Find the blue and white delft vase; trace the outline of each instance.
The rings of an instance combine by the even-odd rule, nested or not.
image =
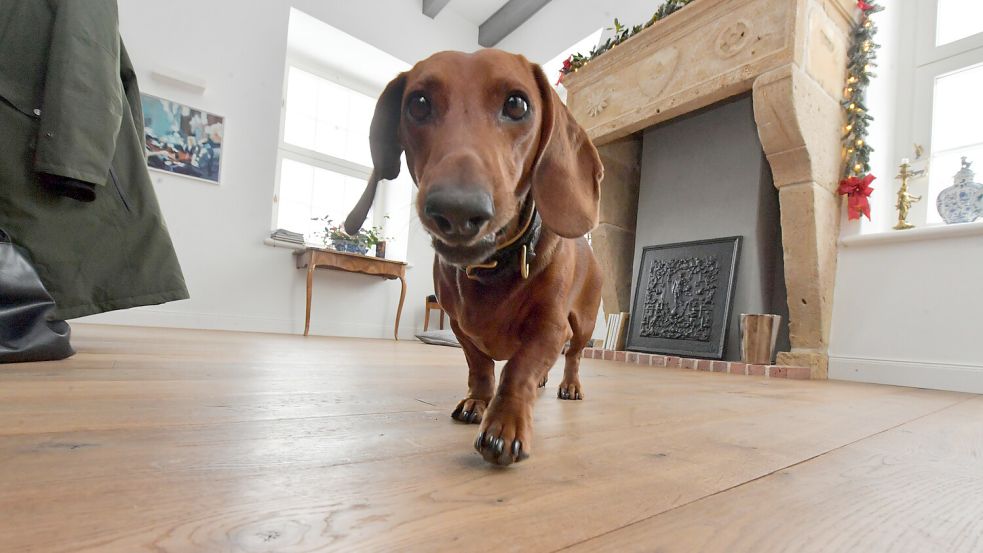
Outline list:
[[[963,156],[961,169],[954,177],[954,184],[941,192],[937,198],[937,208],[940,215],[947,224],[972,222],[983,215],[983,185],[974,182],[974,173],[970,168],[971,163]]]

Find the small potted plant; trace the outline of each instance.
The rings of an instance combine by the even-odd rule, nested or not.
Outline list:
[[[326,216],[327,217],[317,218],[313,220],[318,220],[323,222],[325,226],[321,233],[325,247],[329,247],[338,251],[361,254],[364,255],[368,250],[367,238],[362,230],[354,236],[347,234],[341,224],[335,224],[331,218]]]
[[[366,255],[370,247],[375,247],[377,257],[384,258],[387,237],[383,234],[384,230],[382,226],[374,226],[367,230],[361,229],[354,236],[347,233],[341,224],[335,224],[329,216],[314,219],[322,222],[325,226],[321,233],[325,247],[329,247],[338,251],[361,254]]]

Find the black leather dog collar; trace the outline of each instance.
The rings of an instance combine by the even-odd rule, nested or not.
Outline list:
[[[480,263],[469,265],[465,267],[466,276],[470,279],[485,282],[511,276],[517,271],[524,280],[529,274],[529,268],[536,254],[535,249],[541,233],[542,223],[534,202],[530,200],[528,212],[525,218],[525,223],[520,229],[517,235],[506,241],[496,249],[495,253],[487,259]]]

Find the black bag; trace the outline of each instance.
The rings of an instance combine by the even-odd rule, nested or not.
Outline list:
[[[11,243],[10,237],[0,229],[0,363],[7,363],[63,359],[75,353],[69,343],[71,327],[64,321],[47,319],[56,307],[54,301],[43,285],[37,273],[21,252]]]

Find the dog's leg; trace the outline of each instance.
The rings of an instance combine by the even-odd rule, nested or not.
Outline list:
[[[482,352],[460,332],[455,322],[451,320],[451,327],[461,344],[469,367],[468,388],[468,395],[458,403],[451,416],[455,420],[466,423],[480,423],[494,391],[495,378],[494,369],[494,361]]]
[[[498,389],[486,411],[474,446],[489,463],[507,465],[528,458],[532,449],[532,410],[538,385],[559,355],[570,327],[563,321],[563,325],[549,322],[564,319],[557,317],[544,316],[531,318],[535,323],[521,333],[524,337],[522,346],[506,364],[502,371]]]
[[[558,398],[566,400],[580,400],[584,398],[583,387],[579,379],[579,369],[581,353],[593,332],[593,319],[584,321],[574,313],[570,314],[569,320],[573,333],[568,350],[565,355],[564,375],[558,389]]]
[[[538,384],[539,389],[545,388],[547,384],[549,375],[549,371],[552,367],[552,364],[543,374],[541,379]],[[567,336],[564,341],[564,343],[570,342],[572,335],[572,331],[568,329],[567,332]]]

